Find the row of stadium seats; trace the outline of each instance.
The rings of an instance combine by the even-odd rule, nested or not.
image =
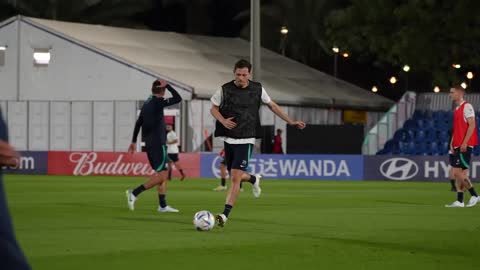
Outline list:
[[[424,142],[413,142],[415,141],[407,142],[398,142],[391,140],[385,144],[384,149],[381,150],[376,154],[381,155],[386,155],[390,154],[395,155],[445,155],[448,153],[448,149],[449,145],[447,141],[440,143],[434,141],[430,142],[422,141]],[[480,156],[480,147],[475,147],[473,150],[473,155]]]
[[[398,129],[391,140],[387,141],[383,149],[377,152],[377,155],[387,155],[391,154],[396,155],[447,155],[449,148],[450,131],[452,128],[453,112],[449,111],[415,111],[412,117],[405,122],[402,128]],[[473,155],[480,156],[480,147],[474,147]],[[480,113],[476,114],[477,130],[480,126]]]

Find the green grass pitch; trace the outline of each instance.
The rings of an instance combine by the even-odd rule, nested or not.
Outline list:
[[[389,269],[480,269],[480,207],[460,209],[445,209],[444,204],[453,202],[455,194],[450,192],[448,183],[305,181],[280,181],[266,180],[262,182],[263,193],[261,198],[255,199],[248,184],[233,209],[225,228],[217,228],[208,232],[198,232],[193,228],[192,219],[195,212],[204,209],[216,213],[223,209],[225,193],[212,191],[219,180],[207,179],[189,179],[183,182],[173,181],[169,183],[168,204],[180,209],[181,213],[157,213],[158,200],[154,189],[141,194],[134,212],[129,212],[124,191],[143,182],[144,178],[106,177],[19,176],[5,176],[5,185],[17,236],[34,270],[70,270],[193,269],[298,269]]]

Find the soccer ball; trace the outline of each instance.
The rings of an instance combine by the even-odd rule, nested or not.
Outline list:
[[[193,223],[196,229],[200,231],[206,231],[210,230],[214,227],[215,223],[215,218],[213,214],[208,211],[204,210],[197,212],[194,216]]]

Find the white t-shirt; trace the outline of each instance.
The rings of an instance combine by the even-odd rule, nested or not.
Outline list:
[[[179,153],[178,142],[171,144],[169,143],[175,140],[178,140],[178,138],[175,132],[173,130],[167,133],[167,153],[170,154],[177,154]]]
[[[464,116],[464,120],[467,121],[467,119],[471,117],[475,117],[475,112],[473,106],[469,103],[464,106],[464,112],[463,110]],[[456,107],[456,110],[460,108],[466,101],[463,101],[460,105]]]
[[[226,137],[218,137],[222,140],[229,144],[255,144],[255,138],[251,138],[237,139]],[[216,91],[214,95],[211,97],[211,101],[213,105],[218,106],[220,106],[222,99],[222,90],[220,87],[220,89]],[[270,97],[266,91],[262,86],[262,92],[261,97],[262,103],[267,104],[268,104],[272,101]]]

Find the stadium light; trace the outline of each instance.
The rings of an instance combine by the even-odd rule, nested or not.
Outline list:
[[[51,57],[50,50],[48,49],[34,49],[33,57],[35,66],[36,65],[40,65],[41,66],[48,65],[50,61]]]
[[[373,86],[371,90],[371,91],[375,93],[378,92],[378,88],[375,86]]]
[[[396,77],[392,76],[389,80],[389,81],[393,86],[397,81]]]
[[[346,52],[341,55],[345,58],[348,58],[349,56],[350,55]]]
[[[468,80],[468,84],[471,89],[473,89],[472,80],[474,76],[473,72],[469,71],[470,72],[467,72],[466,76]]]
[[[460,69],[461,67],[461,65],[459,64],[454,63],[453,65],[452,63],[452,67],[456,69]]]
[[[467,88],[467,84],[464,82],[462,82],[461,85],[462,88],[466,89]]]
[[[281,36],[282,34],[280,47],[281,49],[281,53],[284,57],[285,56],[286,44],[287,40],[288,28],[286,26],[282,26],[280,30]]]
[[[333,75],[336,79],[337,78],[338,60],[338,55],[339,51],[340,51],[338,47],[334,46],[333,48],[332,46],[332,51],[334,52],[333,57]]]
[[[408,72],[410,71],[410,67],[409,65],[405,65],[403,66],[403,70],[405,73],[405,91],[408,91],[409,89],[409,79]]]
[[[435,93],[439,93],[440,92],[440,88],[437,86],[435,86],[433,90]]]

